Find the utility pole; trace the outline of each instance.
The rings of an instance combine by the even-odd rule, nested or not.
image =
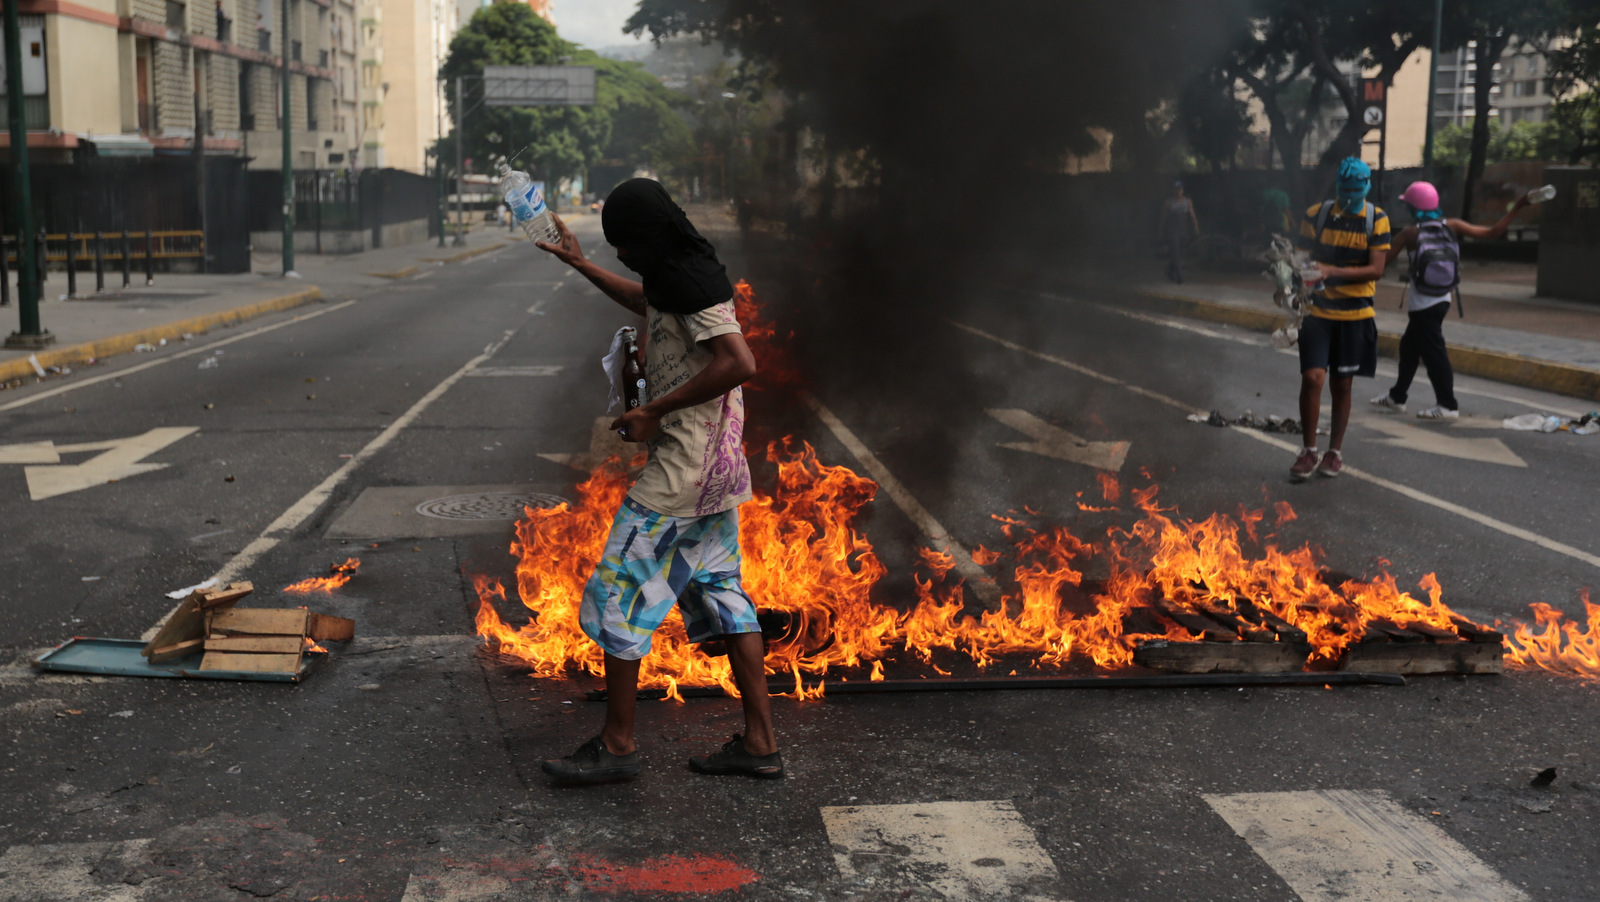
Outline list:
[[[193,76],[194,142],[192,158],[194,170],[197,211],[197,221],[201,235],[201,245],[200,272],[209,272],[208,261],[211,255],[211,248],[206,239],[206,183],[204,153],[204,143],[206,132],[204,117],[205,112],[202,100],[202,90],[208,86],[202,84],[200,69],[201,56],[199,51],[191,49],[191,69]]]
[[[282,64],[282,156],[281,167],[283,196],[282,273],[284,277],[299,277],[294,268],[294,184],[291,143],[292,118],[290,68],[290,49],[292,45],[289,30],[289,0],[278,0],[282,4],[280,49]]]
[[[1443,0],[1435,0],[1430,64],[1425,115],[1425,136],[1422,161],[1423,174],[1431,180],[1433,176],[1432,169],[1433,164],[1435,121],[1434,111],[1436,82],[1442,38],[1442,14]]]
[[[456,111],[454,126],[456,137],[455,145],[456,167],[456,202],[457,226],[453,245],[460,246],[465,244],[464,231],[463,196],[464,174],[463,151],[464,138],[463,125],[465,117],[465,109],[463,101],[463,76],[457,75],[455,87]]]
[[[54,342],[55,336],[41,328],[38,309],[40,290],[34,254],[34,241],[26,123],[24,118],[22,64],[18,0],[4,0],[4,35],[6,54],[6,78],[11,150],[18,208],[13,219],[17,226],[19,317],[19,329],[7,338],[4,346],[12,348],[42,348]]]

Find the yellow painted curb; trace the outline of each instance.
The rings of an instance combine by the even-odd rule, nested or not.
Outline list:
[[[457,263],[473,257],[491,252],[509,246],[505,241],[491,245],[464,251],[442,258],[422,258],[427,261],[446,264]]]
[[[235,324],[268,314],[287,310],[322,299],[320,288],[310,287],[305,290],[240,307],[155,326],[102,339],[35,352],[40,367],[80,364],[91,358],[104,358],[130,352],[141,343],[156,343],[163,339],[171,340],[180,338],[185,334],[198,334],[216,328]],[[37,375],[27,355],[0,363],[0,382]]]
[[[1457,372],[1501,382],[1589,400],[1600,400],[1600,371],[1498,351],[1452,344],[1449,349],[1453,369]],[[1283,324],[1283,316],[1270,312],[1140,289],[1131,289],[1138,295],[1156,301],[1169,312],[1193,318],[1236,325],[1258,331],[1271,332]],[[1398,357],[1399,333],[1379,332],[1379,352],[1385,357]]]
[[[406,278],[416,275],[419,270],[417,266],[413,265],[393,272],[374,272],[364,273],[368,276],[394,280]]]

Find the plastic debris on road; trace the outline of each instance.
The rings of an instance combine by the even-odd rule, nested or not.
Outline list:
[[[1213,410],[1208,413],[1197,413],[1186,416],[1189,422],[1201,423],[1217,427],[1238,427],[1256,429],[1269,433],[1300,434],[1301,426],[1297,419],[1270,415],[1260,418],[1247,409],[1242,415],[1230,419],[1217,410]]]
[[[1600,411],[1592,411],[1580,417],[1570,418],[1553,415],[1531,413],[1505,418],[1502,422],[1502,428],[1510,430],[1550,433],[1564,431],[1579,435],[1587,435],[1600,431]]]

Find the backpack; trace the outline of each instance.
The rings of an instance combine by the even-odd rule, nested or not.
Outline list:
[[[1459,267],[1460,259],[1459,245],[1453,232],[1443,220],[1434,220],[1422,223],[1418,226],[1416,250],[1411,256],[1410,279],[1413,286],[1431,295],[1439,296],[1449,294],[1458,286],[1460,279]]]
[[[1324,228],[1335,201],[1329,200],[1322,203],[1317,216],[1313,240],[1320,240]],[[1365,205],[1365,232],[1369,245],[1372,238],[1376,207],[1368,201]]]

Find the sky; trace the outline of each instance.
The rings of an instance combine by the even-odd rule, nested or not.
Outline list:
[[[634,39],[621,33],[621,28],[636,8],[637,0],[553,0],[552,11],[559,32],[563,38],[596,49],[617,45],[636,43]]]

